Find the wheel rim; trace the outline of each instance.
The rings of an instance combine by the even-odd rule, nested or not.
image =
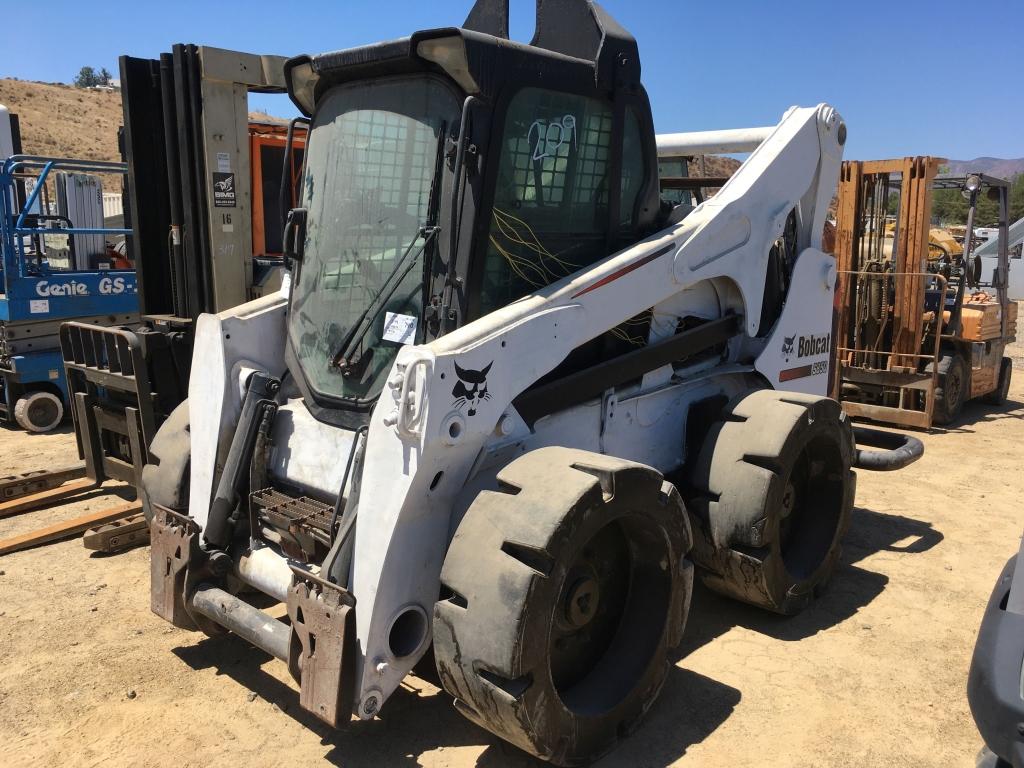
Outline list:
[[[664,534],[648,521],[636,516],[628,516],[614,521],[605,526],[580,548],[566,571],[551,612],[548,646],[551,680],[564,705],[578,714],[595,714],[610,710],[630,693],[642,676],[658,647],[665,628],[671,594],[671,577],[668,565],[668,550]]]
[[[56,402],[48,397],[36,397],[29,405],[27,409],[27,417],[30,423],[39,428],[47,427],[53,424],[56,420],[58,416],[58,406]]]
[[[831,550],[837,534],[844,500],[844,479],[841,471],[842,463],[841,452],[834,441],[822,435],[809,441],[797,460],[788,478],[780,505],[779,522],[779,543],[784,567],[796,582],[809,580],[824,562]]]

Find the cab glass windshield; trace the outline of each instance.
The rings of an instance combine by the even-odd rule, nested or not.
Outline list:
[[[430,219],[431,190],[446,128],[458,119],[459,103],[451,90],[433,78],[421,76],[341,85],[326,94],[315,114],[307,147],[302,203],[308,212],[304,254],[292,292],[289,323],[290,340],[307,384],[318,394],[364,402],[378,396],[400,345],[421,342],[425,267],[430,245],[424,231]]]

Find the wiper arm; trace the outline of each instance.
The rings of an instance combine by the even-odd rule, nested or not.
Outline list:
[[[436,226],[423,225],[396,263],[395,267],[359,317],[346,337],[337,353],[333,356],[331,364],[342,369],[343,375],[350,366],[348,358],[363,340],[372,326],[372,320],[376,315],[380,305],[384,305],[395,292],[415,265],[418,259],[440,228]],[[424,242],[417,251],[409,258],[412,248],[421,237]],[[397,274],[399,279],[394,280]]]

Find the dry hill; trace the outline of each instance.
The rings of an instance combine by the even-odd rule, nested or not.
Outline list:
[[[120,160],[117,139],[118,128],[122,123],[121,99],[119,93],[82,89],[60,84],[47,84],[0,78],[0,102],[19,116],[23,150],[28,154],[110,161]]]

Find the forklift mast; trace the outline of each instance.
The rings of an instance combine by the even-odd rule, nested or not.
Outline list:
[[[203,46],[178,44],[155,60],[121,56],[126,155],[128,160],[137,243],[147,245],[137,259],[142,313],[193,320],[205,312],[217,312],[257,297],[266,282],[254,245],[254,230],[280,232],[282,217],[275,201],[268,210],[264,188],[276,190],[281,167],[265,161],[267,146],[283,146],[282,127],[264,126],[251,133],[247,109],[248,93],[284,93],[283,57],[238,52]],[[253,180],[255,166],[261,170],[261,178]],[[253,145],[260,149],[258,157],[251,157]],[[262,215],[255,227],[254,210]],[[262,137],[255,145],[250,133]]]
[[[134,257],[137,270],[141,326],[104,328],[88,323],[67,323],[61,330],[61,346],[72,396],[78,446],[88,476],[98,482],[114,478],[137,485],[156,430],[186,396],[192,358],[193,323],[201,314],[218,312],[280,289],[283,270],[281,233],[287,194],[302,163],[305,131],[287,123],[249,122],[248,93],[284,93],[283,57],[231,51],[205,46],[179,44],[154,59],[120,57],[124,119],[122,149],[127,165]]]

